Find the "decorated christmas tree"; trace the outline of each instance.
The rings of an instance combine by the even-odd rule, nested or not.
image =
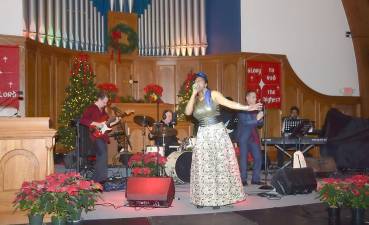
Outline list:
[[[186,120],[185,111],[186,106],[192,94],[192,87],[196,78],[196,74],[191,71],[187,76],[187,77],[183,84],[182,85],[178,94],[178,97],[179,103],[178,103],[176,111],[177,111],[177,116],[179,120]]]
[[[66,95],[62,109],[61,113],[58,119],[59,126],[58,131],[58,143],[62,145],[69,150],[75,149],[76,135],[76,129],[74,126],[73,121],[75,121],[81,117],[83,112],[86,107],[94,102],[97,91],[94,81],[95,75],[93,74],[91,66],[88,60],[88,56],[84,54],[81,54],[74,58],[73,58],[71,71],[69,79],[69,85],[66,89]]]

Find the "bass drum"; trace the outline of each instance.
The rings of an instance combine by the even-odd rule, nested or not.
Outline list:
[[[170,154],[167,158],[167,161],[165,165],[165,171],[168,176],[171,176],[176,183],[181,183],[181,184],[190,182],[191,163],[192,161],[192,152],[186,151],[182,152],[174,152]]]

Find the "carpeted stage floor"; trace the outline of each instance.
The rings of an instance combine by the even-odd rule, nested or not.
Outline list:
[[[280,199],[269,199],[256,195],[264,191],[259,189],[257,185],[250,185],[245,187],[245,191],[248,195],[246,201],[235,204],[231,206],[222,207],[217,210],[207,207],[198,209],[189,202],[189,185],[176,185],[176,194],[171,208],[135,208],[125,206],[125,191],[104,192],[101,200],[95,211],[82,215],[83,220],[74,224],[89,225],[228,225],[252,225],[256,224],[263,225],[328,225],[328,215],[325,207],[316,197],[318,193],[314,192],[309,194],[284,196]],[[350,224],[351,212],[347,209],[343,209],[341,216],[341,225]],[[14,222],[10,224],[25,224],[27,220],[23,222]],[[369,224],[369,218],[366,218],[367,224]],[[365,214],[369,217],[369,211]],[[49,218],[44,221],[50,222]]]
[[[317,203],[313,204],[261,209],[253,210],[248,210],[229,212],[211,213],[192,215],[159,216],[145,217],[144,213],[142,217],[134,218],[127,218],[98,220],[84,220],[74,224],[87,225],[258,225],[328,225],[328,216],[326,208],[323,204]],[[348,209],[343,209],[341,212],[341,225],[350,225],[351,214]],[[369,219],[367,215],[365,224],[369,224]],[[369,211],[365,213],[368,215]]]

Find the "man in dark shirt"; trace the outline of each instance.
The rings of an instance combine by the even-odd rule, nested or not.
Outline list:
[[[257,127],[263,125],[263,118],[264,116],[263,111],[242,111],[237,114],[238,120],[237,135],[238,141],[240,148],[240,157],[241,177],[243,185],[247,185],[247,155],[250,150],[254,160],[253,171],[251,182],[252,184],[261,185],[262,183],[260,180],[260,175],[262,163],[262,159],[261,152],[259,136],[257,129]],[[256,102],[256,94],[253,90],[246,93],[246,97],[247,105],[254,105]]]
[[[113,126],[119,122],[120,118],[118,117],[112,122],[106,124],[109,117],[106,111],[106,106],[108,102],[108,98],[107,93],[103,92],[99,92],[97,95],[97,100],[93,104],[89,106],[85,109],[80,122],[81,124],[90,128],[99,128],[105,125],[109,127]],[[94,149],[96,154],[95,174],[93,179],[98,182],[103,182],[108,179],[108,174],[107,145],[109,142],[109,138],[107,134],[103,133],[100,135],[93,135],[91,132],[90,137],[94,145]]]
[[[164,142],[165,144],[165,156],[167,156],[171,153],[175,151],[175,149],[171,148],[168,147],[172,146],[178,146],[179,144],[177,139],[176,134],[172,135],[168,135],[166,134],[163,139],[163,135],[157,136],[159,135],[155,135],[155,133],[161,130],[162,131],[168,128],[170,128],[174,129],[175,120],[173,117],[173,112],[170,110],[164,110],[162,116],[162,120],[158,123],[154,124],[154,126],[148,129],[150,130],[149,137],[150,140],[154,140],[156,146],[163,146]]]
[[[283,138],[288,138],[291,134],[291,128],[289,132],[286,125],[287,121],[300,119],[299,116],[299,108],[295,106],[292,106],[290,109],[290,115],[282,119],[282,128],[281,133]],[[277,164],[278,168],[281,168],[283,166],[285,158],[285,156],[283,152],[279,150],[277,150]],[[298,146],[294,144],[290,145],[284,145],[284,149],[289,149],[294,148],[298,149]]]

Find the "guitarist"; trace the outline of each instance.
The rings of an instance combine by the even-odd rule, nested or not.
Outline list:
[[[116,125],[119,121],[121,117],[117,117],[114,121],[107,124],[106,123],[107,118],[110,118],[106,112],[106,107],[109,99],[107,93],[102,91],[97,94],[97,100],[93,104],[89,106],[85,109],[81,119],[80,120],[81,124],[90,128],[102,127],[105,123],[109,127]],[[96,152],[95,174],[93,179],[97,182],[103,183],[107,180],[108,176],[108,172],[107,145],[109,143],[109,139],[108,134],[104,133],[100,135],[89,135],[93,143],[95,154]]]

